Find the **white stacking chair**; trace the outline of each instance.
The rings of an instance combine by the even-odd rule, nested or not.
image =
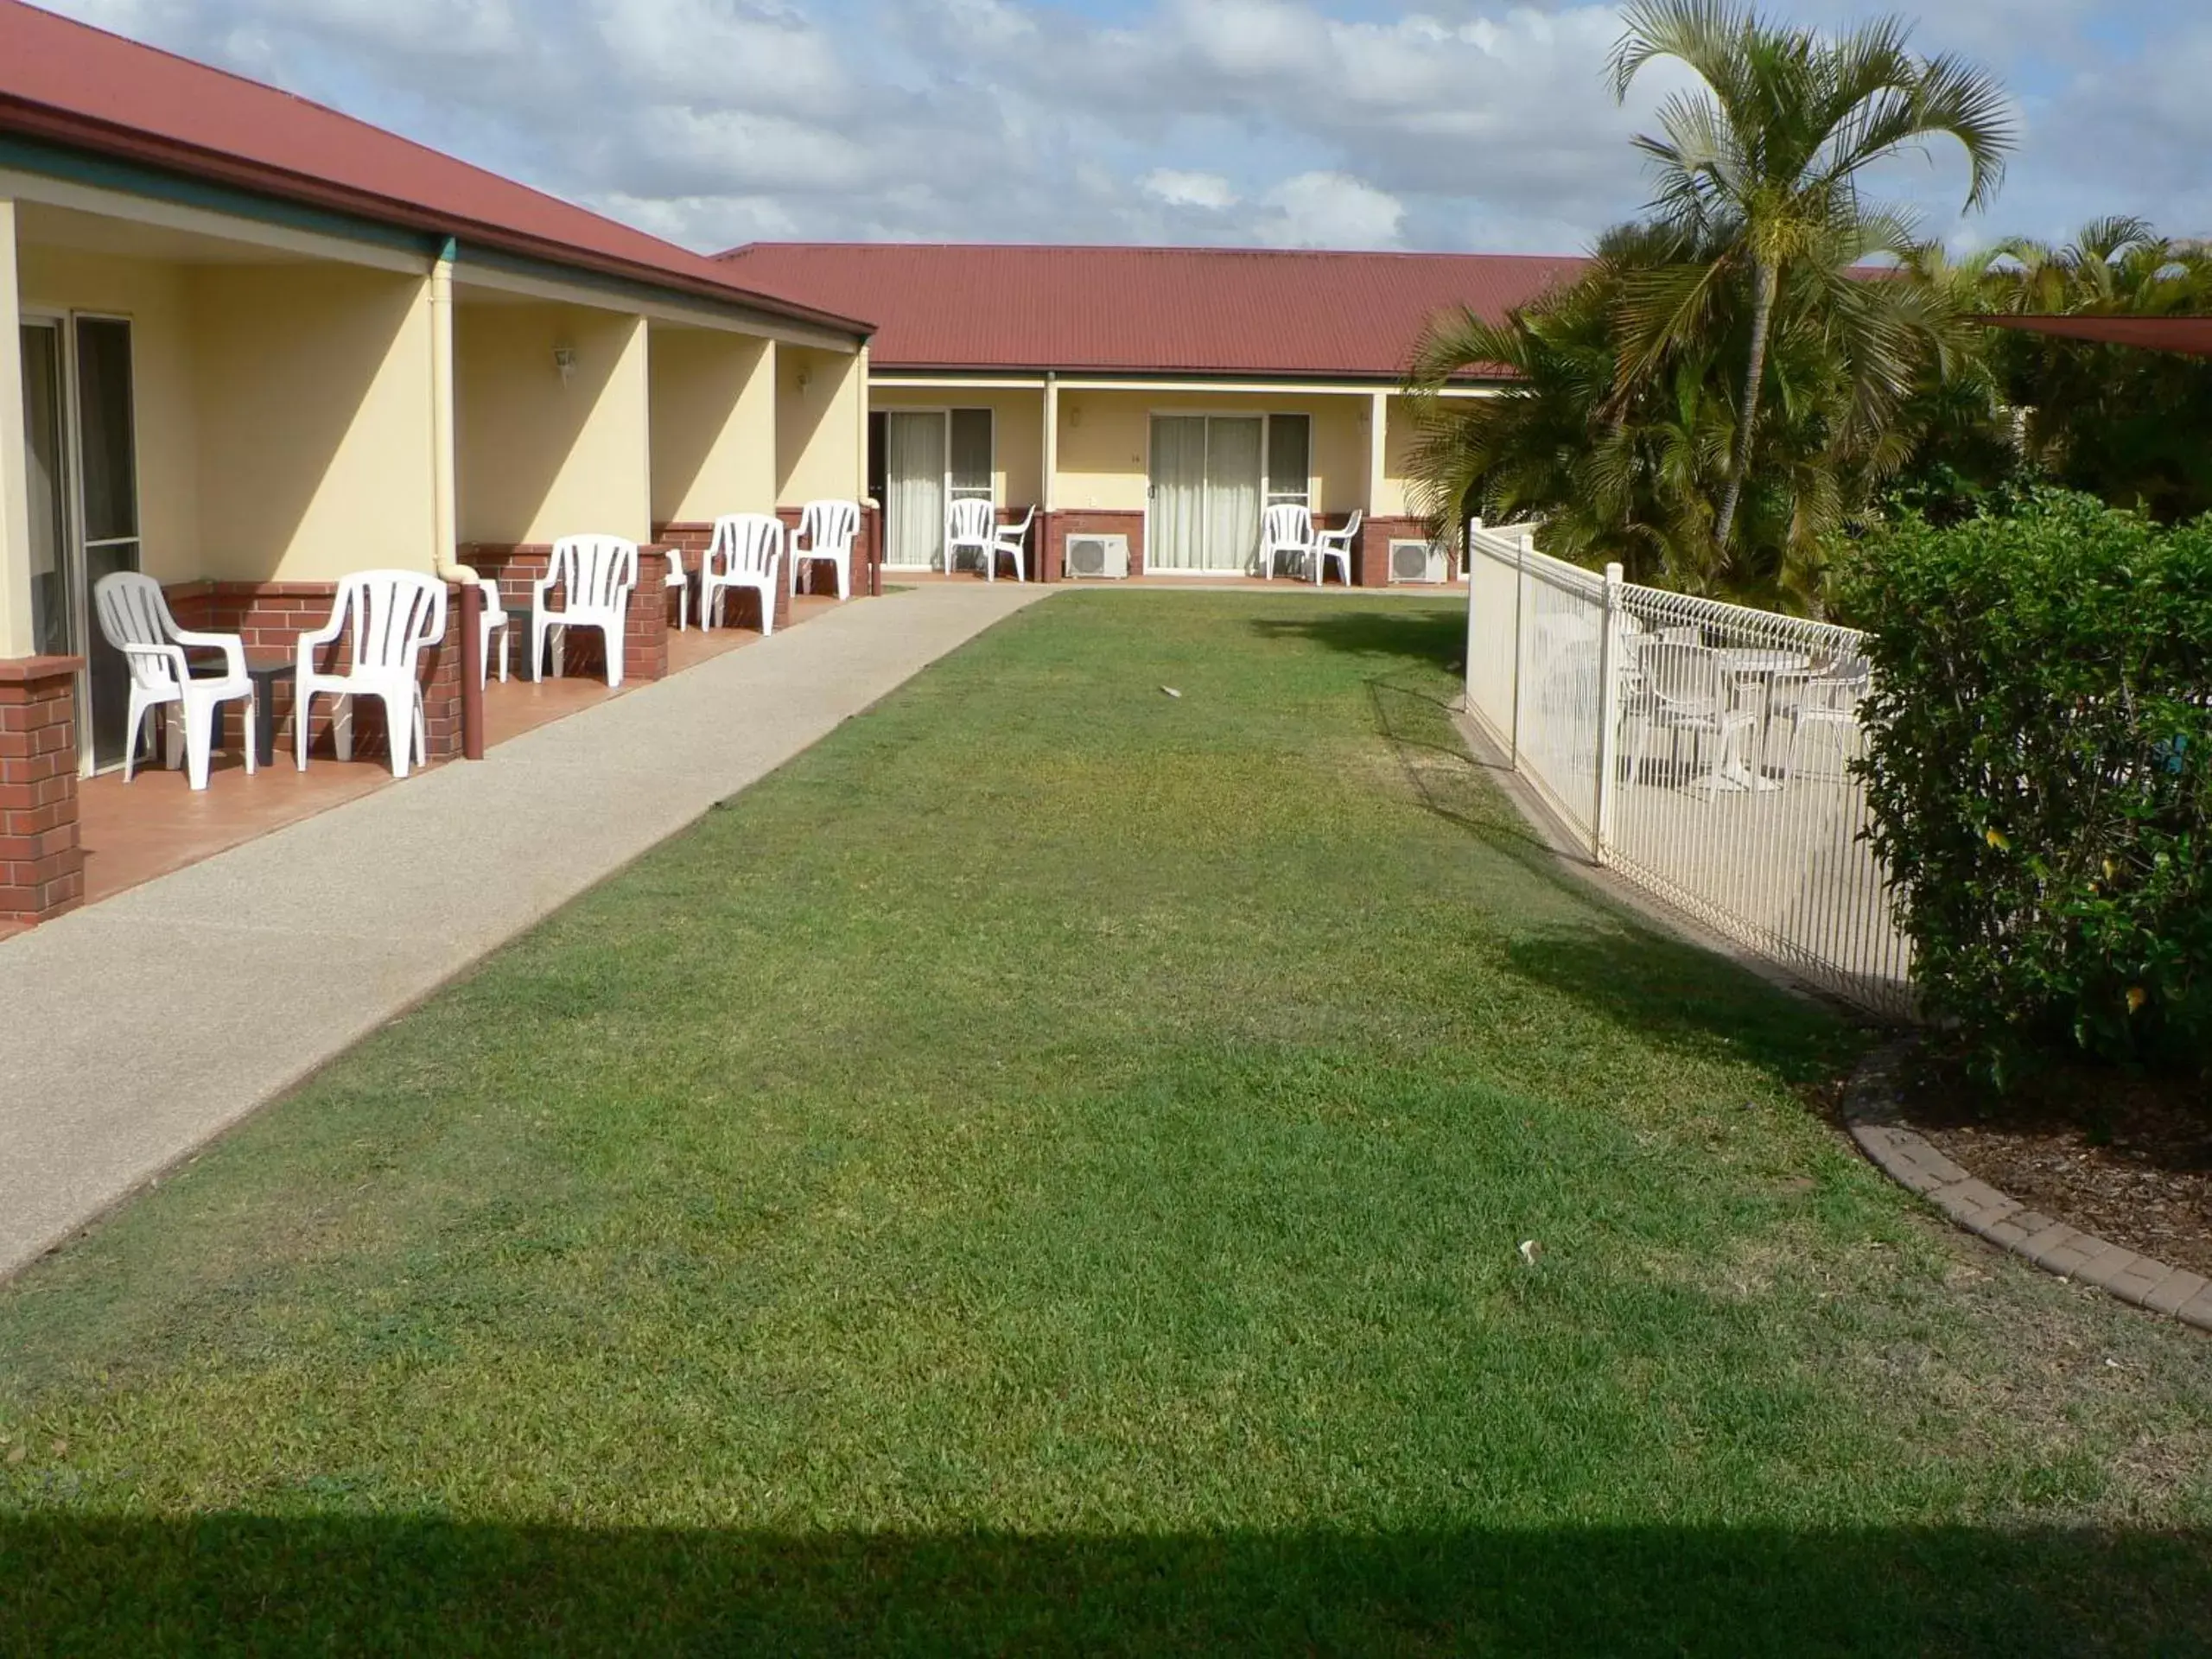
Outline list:
[[[164,707],[175,709],[182,726],[182,750],[191,790],[207,787],[218,709],[224,701],[244,701],[244,746],[246,772],[256,771],[255,724],[258,711],[255,687],[246,671],[240,636],[183,630],[175,622],[157,581],[139,572],[118,572],[102,577],[95,586],[95,607],[102,634],[125,658],[130,684],[126,718],[125,782],[130,781],[148,718]],[[226,667],[219,676],[195,677],[189,672],[186,646],[222,650]],[[173,766],[179,751],[175,725],[171,725],[168,748]]]
[[[1828,669],[1805,680],[1798,690],[1784,768],[1785,785],[1796,778],[1800,742],[1810,734],[1827,733],[1834,736],[1840,754],[1847,760],[1856,747],[1860,729],[1859,706],[1871,685],[1871,668],[1865,658],[1846,652]]]
[[[606,683],[610,689],[620,687],[627,603],[638,582],[638,550],[636,543],[611,536],[575,536],[556,539],[545,576],[533,584],[531,616],[532,678],[542,678],[548,639],[571,626],[600,631],[605,642]],[[550,594],[556,585],[562,589],[562,609],[550,608]]]
[[[496,579],[483,576],[478,579],[478,588],[484,597],[479,626],[480,644],[480,686],[488,683],[492,643],[496,634],[499,645],[499,677],[503,683],[508,682],[511,650],[509,620]]]
[[[664,582],[664,593],[672,591],[678,597],[679,631],[688,631],[688,613],[690,592],[690,580],[683,564],[680,549],[671,545],[665,550],[667,569]]]
[[[948,503],[944,538],[944,571],[949,575],[955,571],[961,550],[972,550],[986,578],[990,575],[996,529],[995,505],[987,498],[961,497]]]
[[[1351,512],[1345,525],[1338,530],[1319,531],[1313,537],[1310,575],[1315,586],[1324,582],[1327,563],[1333,560],[1338,563],[1344,585],[1351,586],[1351,550],[1355,547],[1363,519],[1363,510],[1356,508]]]
[[[407,777],[410,762],[427,762],[427,733],[421,676],[423,649],[444,639],[448,596],[444,582],[420,572],[385,569],[356,573],[341,579],[330,620],[321,629],[302,634],[297,640],[294,710],[296,763],[301,772],[307,768],[313,699],[319,694],[344,698],[377,697],[384,706],[394,777]],[[331,644],[350,631],[350,664],[342,672],[316,666],[316,648]],[[337,758],[350,760],[352,751],[351,709],[333,722]]]
[[[805,504],[797,537],[791,544],[792,593],[796,594],[802,566],[819,562],[833,564],[836,574],[838,598],[842,601],[849,597],[851,553],[860,526],[860,508],[855,501],[823,499]]]
[[[995,580],[995,568],[1001,557],[1013,560],[1016,582],[1026,582],[1026,559],[1027,540],[1036,513],[1036,506],[1031,505],[1018,524],[996,527],[987,557],[984,569],[988,580]]]
[[[1268,506],[1264,516],[1261,537],[1259,573],[1263,579],[1271,578],[1279,555],[1294,552],[1300,559],[1301,570],[1313,556],[1313,533],[1310,509],[1303,505],[1284,503]]]
[[[732,590],[749,590],[758,594],[763,637],[772,634],[785,541],[785,524],[772,514],[743,513],[721,516],[715,521],[710,544],[702,560],[700,601],[702,629],[719,626],[723,596]]]
[[[1639,730],[1633,741],[1629,779],[1631,786],[1639,781],[1644,735],[1653,726],[1669,731],[1678,749],[1681,734],[1713,740],[1708,799],[1716,798],[1726,785],[1728,762],[1732,754],[1742,767],[1758,716],[1751,709],[1733,707],[1727,697],[1719,654],[1710,648],[1666,639],[1663,632],[1659,641],[1643,645],[1638,669],[1643,682],[1629,719]]]

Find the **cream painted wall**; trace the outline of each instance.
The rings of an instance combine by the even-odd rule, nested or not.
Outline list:
[[[778,504],[775,342],[740,334],[670,326],[649,325],[652,515],[654,522],[705,521],[731,512],[772,512]]]
[[[26,310],[81,310],[128,317],[133,324],[135,423],[143,569],[167,582],[207,575],[201,561],[198,422],[194,382],[194,359],[188,270],[181,265],[26,243],[18,248],[19,293]]]
[[[1408,483],[1411,453],[1416,435],[1412,424],[1410,403],[1403,397],[1390,398],[1385,431],[1384,480],[1371,510],[1376,516],[1416,516],[1416,510],[1408,499]]]
[[[903,409],[990,408],[994,415],[994,486],[999,505],[1019,509],[1042,503],[1044,391],[1014,389],[878,388],[871,391],[872,409],[878,413]]]
[[[859,499],[865,490],[864,418],[867,395],[865,356],[779,345],[776,352],[778,505],[797,506],[816,499]]]
[[[189,273],[200,470],[200,511],[202,574],[219,579],[326,582],[365,568],[435,569],[430,314],[427,279],[335,265],[202,266]]]
[[[1174,391],[1103,391],[1063,384],[1060,391],[1060,423],[1055,502],[1057,508],[1142,511],[1147,505],[1150,416],[1154,413],[1306,414],[1312,419],[1311,480],[1315,511],[1338,514],[1367,504],[1369,398],[1363,396],[1210,392],[1202,387]]]
[[[464,543],[545,543],[567,534],[600,533],[644,540],[651,535],[649,352],[643,318],[553,302],[474,302],[459,294],[454,321],[460,539]],[[564,346],[575,353],[575,367],[565,385],[556,369],[555,351]]]

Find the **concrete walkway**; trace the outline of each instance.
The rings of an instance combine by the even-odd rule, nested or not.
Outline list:
[[[1053,588],[1004,583],[930,587],[853,605],[501,745],[480,764],[454,764],[301,823],[0,944],[0,1278],[12,1273],[223,1129],[573,897],[801,751],[948,652]]]

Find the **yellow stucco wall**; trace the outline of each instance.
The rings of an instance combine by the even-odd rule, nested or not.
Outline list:
[[[649,329],[652,474],[652,513],[654,522],[702,521],[731,512],[772,512],[778,504],[775,344],[769,340],[710,330],[652,325]]]
[[[166,582],[204,575],[200,554],[199,451],[189,270],[178,264],[25,243],[18,248],[19,291],[25,309],[63,312],[79,310],[128,317],[133,324],[134,407],[143,569]]]
[[[639,317],[556,303],[469,302],[464,297],[454,312],[459,534],[462,543],[546,543],[563,535],[596,533],[645,540],[652,532],[647,325]],[[561,346],[575,352],[575,368],[565,385],[556,369],[555,353]]]
[[[871,392],[872,408],[877,412],[915,409],[989,408],[994,415],[994,488],[1000,506],[1020,509],[1043,503],[1043,393],[1041,390],[878,387]]]
[[[1367,397],[1207,391],[1203,386],[1175,391],[1109,391],[1062,385],[1055,504],[1059,509],[1143,510],[1147,504],[1150,417],[1155,413],[1303,414],[1311,418],[1310,486],[1315,511],[1337,514],[1366,504],[1369,458],[1367,419],[1370,401]]]
[[[867,404],[865,357],[781,345],[776,350],[778,505],[799,505],[816,499],[858,499],[865,489],[864,414]]]
[[[322,582],[365,568],[435,569],[430,314],[426,278],[338,266],[296,264],[195,267],[189,276],[200,458],[200,574],[219,578]]]

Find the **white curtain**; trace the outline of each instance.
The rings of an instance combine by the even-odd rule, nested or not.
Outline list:
[[[945,507],[946,424],[942,413],[891,412],[886,425],[886,466],[887,483],[886,564],[924,569],[942,563]]]
[[[1205,569],[1241,571],[1254,568],[1262,517],[1262,453],[1263,423],[1259,417],[1214,418],[1209,422]]]
[[[1147,570],[1180,570],[1203,569],[1205,513],[1207,419],[1203,416],[1154,416],[1151,422],[1150,514],[1144,563]]]

